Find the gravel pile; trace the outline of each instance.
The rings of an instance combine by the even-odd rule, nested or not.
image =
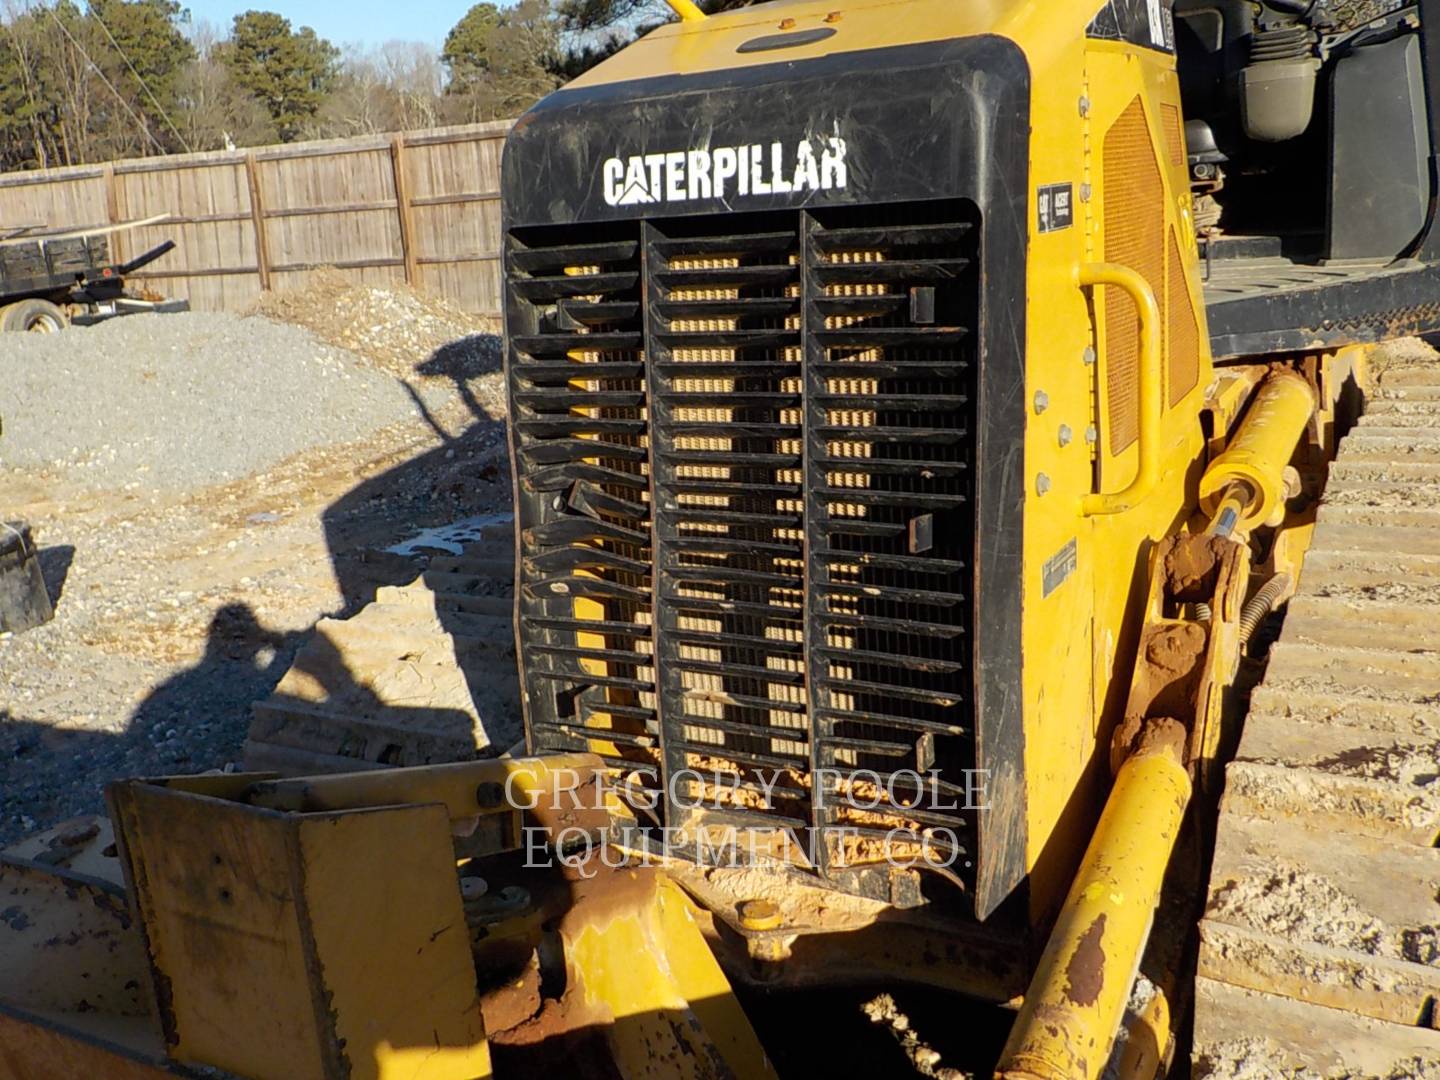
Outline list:
[[[74,480],[93,487],[163,490],[190,489],[247,476],[307,448],[353,439],[416,414],[415,391],[362,363],[353,355],[318,341],[304,329],[263,318],[211,313],[129,316],[53,335],[0,334],[0,413],[5,428],[0,443],[0,471],[21,468],[61,468]]]
[[[403,378],[306,330],[258,315],[190,313],[128,317],[55,335],[0,335],[0,520],[23,519],[33,526],[56,612],[54,621],[21,635],[0,634],[0,846],[79,813],[103,812],[102,788],[118,777],[220,769],[238,763],[253,703],[268,696],[319,619],[357,610],[380,586],[410,581],[425,568],[426,555],[387,552],[422,532],[509,510],[510,492],[503,419],[503,383],[494,339],[476,336],[413,349]],[[384,290],[375,292],[383,313],[390,311]]]
[[[421,376],[451,376],[458,366],[475,375],[475,368],[498,367],[498,321],[467,313],[446,302],[397,282],[381,287],[357,284],[331,267],[313,273],[303,288],[264,293],[251,311],[256,314],[307,328],[319,339],[362,356],[378,369],[402,378]]]

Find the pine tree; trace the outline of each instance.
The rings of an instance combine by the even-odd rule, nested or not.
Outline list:
[[[283,142],[299,138],[304,124],[315,115],[332,86],[336,77],[339,52],[330,42],[318,37],[309,26],[293,30],[289,20],[274,12],[249,11],[235,17],[230,40],[217,48],[217,54],[237,83],[252,94],[268,111]]]

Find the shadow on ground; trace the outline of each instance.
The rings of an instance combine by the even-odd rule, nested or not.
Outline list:
[[[217,611],[209,628],[204,655],[198,662],[154,687],[117,732],[67,728],[25,719],[0,700],[0,845],[74,815],[103,810],[103,786],[116,778],[196,772],[240,763],[253,705],[269,696],[315,632],[282,633],[263,626],[246,604],[229,604]],[[423,417],[442,438],[442,444],[354,487],[323,512],[322,523],[333,568],[345,602],[339,616],[349,616],[371,602],[379,585],[408,583],[424,570],[428,557],[390,555],[383,550],[411,538],[418,530],[510,508],[509,472],[504,451],[504,413],[485,406],[473,381],[500,368],[500,338],[477,334],[442,347],[416,367],[417,375],[448,378],[467,409],[464,425],[450,432],[427,410],[413,386],[407,383]],[[328,699],[362,704],[369,693],[337,658],[316,674]],[[41,564],[52,600],[63,610],[65,583],[76,552],[72,546],[56,546],[41,551]]]
[[[385,549],[407,540],[420,530],[483,513],[510,510],[510,483],[505,454],[505,416],[482,402],[475,392],[474,381],[501,368],[501,339],[494,335],[473,335],[441,347],[415,369],[419,376],[448,378],[468,411],[468,421],[461,431],[451,433],[428,408],[413,382],[403,383],[421,415],[443,442],[438,446],[356,486],[325,510],[322,520],[336,578],[346,603],[342,615],[350,615],[372,601],[379,586],[409,583],[424,567],[424,559],[388,554]]]
[[[228,604],[217,611],[210,624],[204,654],[196,664],[156,686],[132,714],[121,731],[109,732],[32,722],[0,706],[0,843],[10,842],[37,826],[45,827],[67,817],[102,810],[104,785],[123,777],[202,771],[238,761],[251,702],[269,693],[291,662],[302,636],[265,629],[246,604]],[[32,825],[14,820],[19,806]]]
[[[37,554],[52,606],[58,606],[61,600],[70,568],[73,562],[76,549],[71,545],[58,545],[41,549]]]

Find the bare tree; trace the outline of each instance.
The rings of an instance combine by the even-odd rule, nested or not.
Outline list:
[[[217,27],[208,21],[198,20],[191,25],[188,35],[197,57],[180,72],[176,88],[177,104],[175,120],[187,142],[196,150],[211,150],[256,145],[278,141],[278,134],[270,114],[257,100],[235,81],[228,68],[219,61],[216,50],[223,38]]]

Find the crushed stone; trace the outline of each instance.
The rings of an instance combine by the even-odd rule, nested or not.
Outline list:
[[[104,812],[103,785],[114,779],[237,767],[254,702],[268,696],[319,619],[354,612],[384,586],[409,582],[425,569],[433,548],[396,556],[385,549],[458,521],[510,512],[511,500],[498,348],[464,353],[471,366],[448,367],[444,378],[401,380],[369,361],[267,317],[195,312],[127,317],[53,335],[0,334],[0,511],[33,527],[56,618],[26,634],[0,634],[0,847],[80,813]],[[411,358],[411,367],[430,364],[443,347]]]
[[[350,440],[440,406],[445,387],[422,389],[418,399],[393,379],[362,364],[355,355],[326,344],[299,327],[225,313],[188,312],[129,316],[49,335],[0,334],[0,418],[0,482],[16,469],[47,469],[92,488],[175,491],[240,479],[306,449]]]
[[[447,302],[398,282],[382,286],[358,284],[334,268],[323,268],[312,273],[304,287],[264,293],[249,313],[307,328],[319,340],[357,354],[377,370],[402,378],[451,376],[456,370],[483,365],[498,367],[499,320],[468,313]]]

